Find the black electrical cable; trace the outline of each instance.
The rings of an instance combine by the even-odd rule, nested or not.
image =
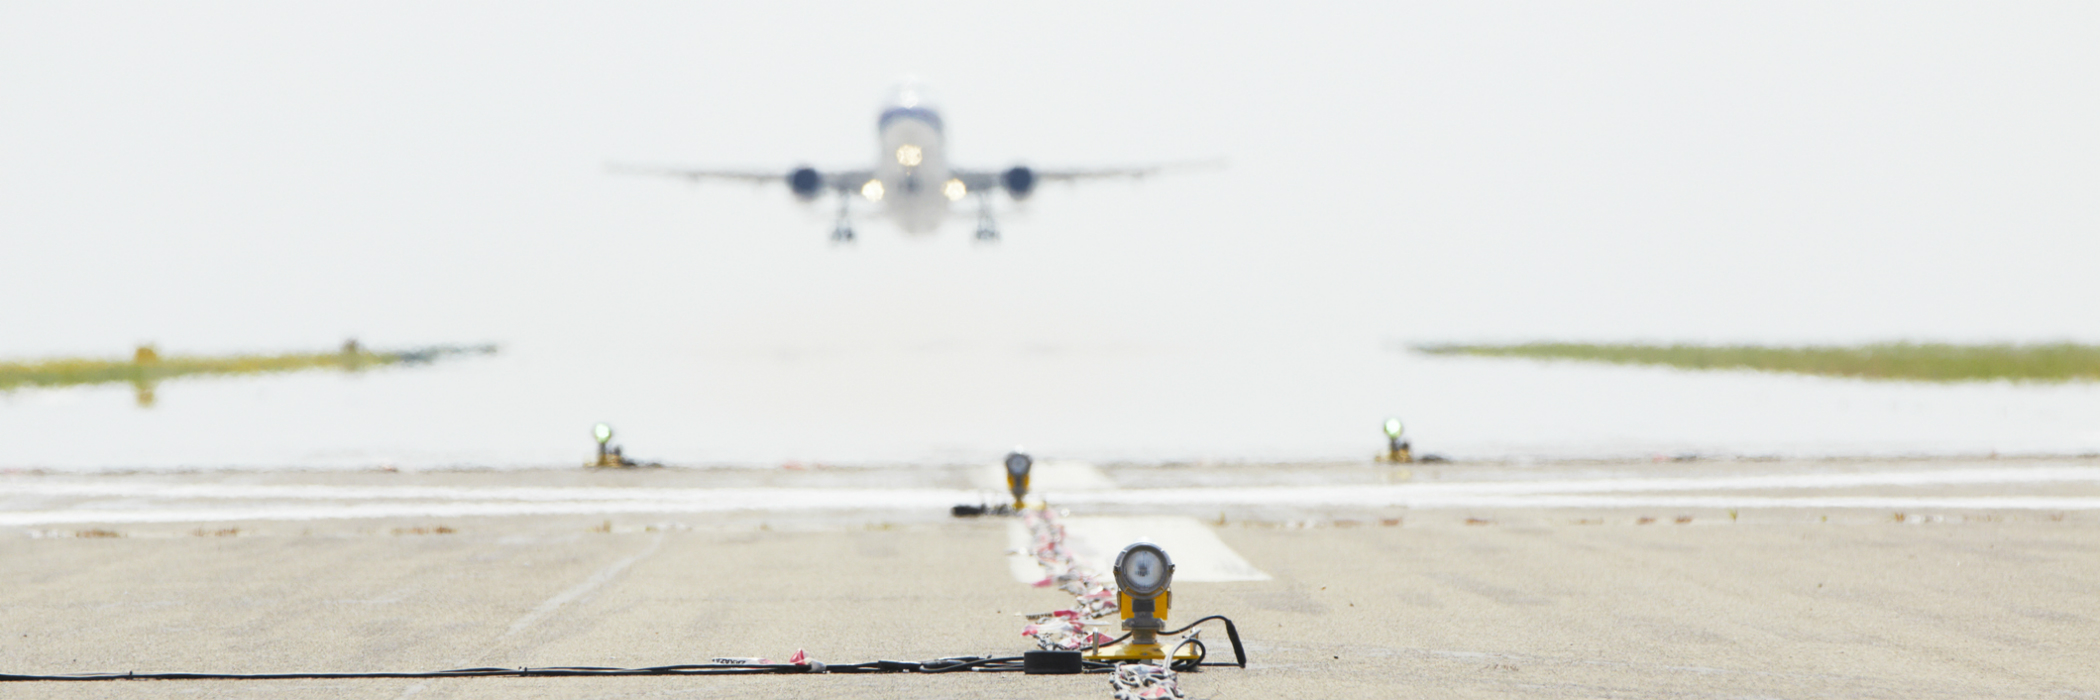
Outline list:
[[[1201,618],[1181,628],[1159,632],[1158,635],[1169,635],[1180,634],[1212,620],[1222,621],[1225,625],[1228,639],[1232,645],[1236,662],[1216,662],[1204,663],[1201,656],[1193,664],[1184,662],[1173,662],[1172,670],[1180,671],[1191,670],[1198,666],[1234,666],[1245,669],[1246,663],[1246,655],[1235,625],[1230,619],[1219,614]],[[1089,651],[1123,642],[1130,638],[1131,634],[1127,633],[1122,636],[1094,646]],[[1200,641],[1188,640],[1197,643],[1201,655],[1207,655],[1207,646],[1202,645]],[[1168,657],[1174,656],[1171,651]]]
[[[1166,655],[1170,660],[1169,669],[1179,672],[1197,671],[1207,656],[1207,646],[1198,639],[1185,639],[1180,642]],[[1184,647],[1193,647],[1195,651],[1195,658],[1186,660],[1177,658]]]
[[[212,673],[120,673],[46,675],[0,674],[0,681],[107,681],[130,680],[300,680],[323,679],[420,679],[478,677],[675,676],[827,673],[848,674],[875,673],[944,673],[964,671],[997,672],[1020,672],[1024,657],[983,657],[969,656],[914,662],[883,660],[849,664],[700,664],[631,668],[594,667],[470,668],[430,672],[308,673],[220,674]],[[1088,671],[1113,671],[1113,664],[1086,662]]]
[[[678,676],[828,673],[850,674],[881,673],[1022,672],[1024,657],[961,656],[914,662],[883,660],[850,664],[686,664],[636,668],[584,667],[503,668],[485,667],[428,672],[303,673],[224,674],[206,673],[109,673],[52,675],[0,674],[0,681],[230,680],[404,679],[480,677]],[[1185,671],[1200,666],[1245,666],[1247,658],[1233,622],[1215,614],[1162,634],[1179,634],[1214,619],[1224,623],[1238,663],[1204,662],[1206,647],[1198,640],[1185,640],[1183,644],[1196,644],[1199,654],[1193,663],[1173,662],[1174,670]],[[1085,672],[1114,671],[1114,663],[1089,660],[1082,662]],[[1108,643],[1113,644],[1128,638],[1127,634]]]
[[[1234,624],[1230,619],[1220,615],[1214,615],[1201,618],[1181,628],[1162,632],[1160,634],[1169,635],[1182,633],[1206,622],[1216,620],[1224,623],[1229,640],[1233,648],[1235,659],[1234,663],[1221,662],[1203,663],[1199,665],[1208,666],[1223,666],[1230,665],[1242,668],[1246,667],[1246,656],[1243,645]]]

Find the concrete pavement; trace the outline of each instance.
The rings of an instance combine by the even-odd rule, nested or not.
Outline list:
[[[2100,681],[2091,661],[2100,644],[2100,524],[2093,511],[1952,510],[1899,513],[1868,510],[1565,508],[1418,509],[1181,507],[1272,580],[1176,584],[1175,619],[1222,613],[1239,622],[1252,665],[1183,675],[1190,697],[2094,697]],[[82,524],[0,527],[0,670],[9,673],[407,671],[473,666],[650,665],[703,662],[712,656],[787,656],[798,648],[835,662],[1026,651],[1016,613],[1060,608],[1069,598],[1016,583],[1007,570],[1005,523],[931,513],[849,509],[824,511]],[[1107,698],[1105,676],[923,675],[28,683],[0,684],[5,697],[193,697],[545,698],[758,696]],[[182,483],[396,483],[692,486],[794,486],[815,481],[896,483],[880,474],[709,473],[671,470],[601,474],[561,471],[508,473],[103,475],[87,479]],[[1453,465],[1412,478],[1474,484],[1514,470],[1531,479],[1611,473],[1824,473],[1951,468],[1950,464],[1818,463],[1767,465]],[[1382,482],[1391,476],[1361,465],[1248,468],[1239,482]],[[2058,484],[1866,489],[1879,493],[2089,494],[2091,486]],[[88,501],[5,500],[7,510],[87,507]],[[1163,470],[1104,471],[1123,485],[1163,477]],[[937,486],[965,476],[932,469],[906,479]],[[1228,656],[1220,629],[1210,631],[1213,659]],[[82,479],[18,474],[7,479]]]

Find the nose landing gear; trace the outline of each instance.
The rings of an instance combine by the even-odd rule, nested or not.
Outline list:
[[[977,240],[989,242],[996,241],[1000,238],[990,210],[990,198],[981,192],[979,196],[980,209],[975,236]]]

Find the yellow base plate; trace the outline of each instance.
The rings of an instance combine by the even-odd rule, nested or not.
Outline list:
[[[1157,660],[1165,658],[1164,645],[1156,644],[1136,644],[1120,643],[1098,648],[1087,653],[1085,659],[1095,661]],[[1184,646],[1178,650],[1174,657],[1175,660],[1195,660],[1200,658],[1193,646]]]

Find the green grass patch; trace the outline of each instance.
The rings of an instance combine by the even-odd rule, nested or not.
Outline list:
[[[1885,343],[1850,346],[1802,346],[1798,347],[1549,343],[1543,342],[1507,345],[1417,345],[1412,349],[1428,354],[1584,361],[1663,366],[1701,370],[1754,370],[1881,380],[1952,382],[2008,380],[2018,382],[2100,381],[2100,346],[2069,343],[1963,345],[1931,343]]]
[[[130,359],[58,358],[0,363],[0,392],[26,388],[64,387],[129,382],[139,389],[141,404],[151,405],[152,387],[161,380],[202,375],[248,375],[317,370],[355,371],[382,366],[425,363],[453,354],[493,354],[495,346],[441,346],[399,351],[372,351],[347,342],[342,349],[332,352],[211,356],[177,355],[162,357],[152,346],[138,348]]]

